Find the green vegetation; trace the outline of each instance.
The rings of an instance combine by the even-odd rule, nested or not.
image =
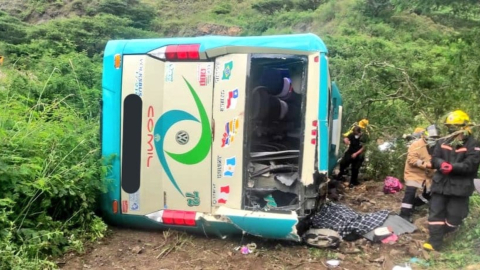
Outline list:
[[[477,1],[334,0],[186,0],[182,1],[156,0],[95,0],[85,1],[25,0],[2,3],[0,15],[0,53],[6,60],[0,68],[0,140],[2,147],[0,160],[0,269],[26,269],[53,268],[52,257],[72,250],[81,251],[85,241],[101,238],[107,228],[94,213],[96,198],[105,186],[101,179],[107,168],[101,165],[98,142],[102,52],[108,39],[165,36],[187,36],[209,34],[236,35],[258,35],[312,32],[322,37],[329,48],[333,75],[345,99],[344,125],[348,126],[361,118],[368,117],[373,127],[373,138],[391,139],[412,131],[415,126],[438,122],[447,111],[459,108],[466,110],[474,119],[479,115],[480,39],[478,27],[480,6]],[[480,228],[475,222],[479,216],[479,198],[474,196],[466,231],[451,247],[452,253],[444,256],[444,264],[459,267],[480,260],[473,247],[477,247]],[[395,153],[379,153],[373,150],[368,172],[370,176],[380,180],[390,173],[400,178],[404,160],[404,147],[400,145]]]

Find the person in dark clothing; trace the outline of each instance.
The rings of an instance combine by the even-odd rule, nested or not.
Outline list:
[[[367,136],[362,132],[362,128],[358,126],[354,127],[352,132],[348,134],[344,141],[348,146],[348,148],[345,153],[340,163],[340,170],[337,179],[340,179],[345,174],[345,170],[351,165],[351,176],[350,183],[349,187],[353,187],[359,184],[358,179],[358,175],[361,167],[364,161],[364,157],[365,145],[367,141]]]
[[[448,114],[444,124],[448,127],[450,136],[439,141],[435,147],[432,156],[432,167],[437,170],[434,175],[431,190],[431,196],[428,222],[430,236],[428,242],[424,243],[423,249],[441,251],[443,244],[443,239],[445,234],[455,231],[457,228],[468,215],[469,209],[469,198],[475,189],[474,184],[474,178],[476,178],[480,162],[480,145],[478,141],[471,136],[470,123],[470,118],[465,112],[458,110]]]

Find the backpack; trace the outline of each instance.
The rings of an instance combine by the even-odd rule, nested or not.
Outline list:
[[[338,248],[343,238],[335,231],[330,229],[315,229],[311,228],[302,236],[307,245],[322,248]]]
[[[384,186],[383,190],[385,194],[393,194],[399,192],[403,187],[402,183],[396,178],[391,176],[387,176],[384,181]]]

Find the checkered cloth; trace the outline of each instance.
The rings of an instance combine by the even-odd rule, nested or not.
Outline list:
[[[362,215],[358,214],[350,208],[346,206],[333,203],[328,203],[323,206],[318,213],[315,214],[312,218],[312,227],[330,229],[337,231],[342,237],[344,237],[352,233],[362,235],[382,225],[389,215],[389,210],[383,210],[376,212]]]

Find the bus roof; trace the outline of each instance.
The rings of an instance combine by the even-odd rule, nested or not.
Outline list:
[[[233,46],[282,49],[318,52],[328,53],[327,49],[322,39],[314,34],[309,33],[305,34],[278,35],[264,36],[249,36],[243,37],[221,36],[214,35],[194,37],[163,38],[120,40],[110,40],[108,46],[112,46],[116,47],[124,45],[123,54],[129,54],[144,53],[158,48],[163,46],[170,45],[191,44],[193,43],[200,44],[200,51],[205,51],[217,48]]]

